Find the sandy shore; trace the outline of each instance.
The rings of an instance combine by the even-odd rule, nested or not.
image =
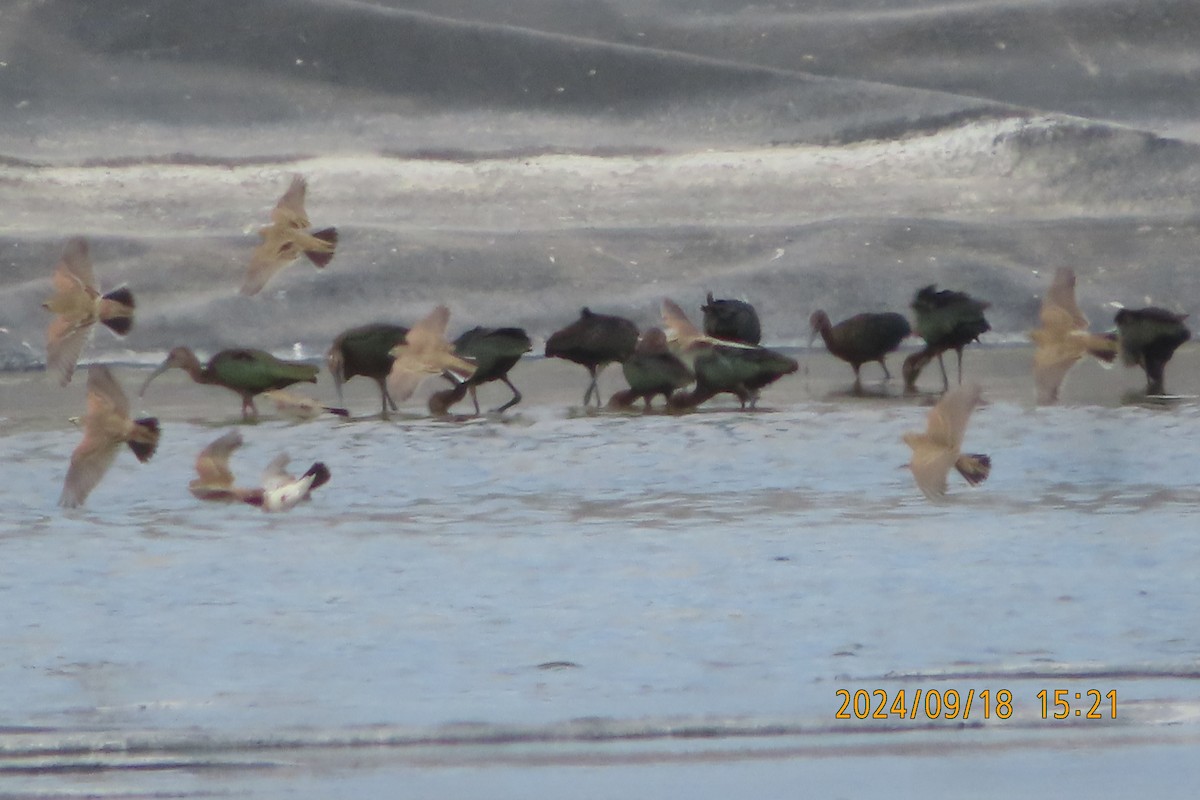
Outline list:
[[[820,349],[789,351],[801,364],[798,374],[787,376],[765,390],[760,406],[770,409],[812,402],[873,402],[903,400],[900,366],[905,350],[891,357],[888,364],[895,378],[883,383],[877,364],[863,367],[865,394],[857,398],[850,393],[852,378],[850,368]],[[157,377],[141,400],[135,394],[150,371],[147,367],[116,366],[115,371],[130,397],[135,413],[159,416],[164,421],[179,420],[225,423],[240,420],[239,398],[224,388],[195,385],[178,369]],[[0,373],[0,434],[57,428],[86,410],[85,373],[81,370],[69,387],[58,387],[44,372]],[[588,379],[582,367],[556,359],[527,357],[509,375],[524,397],[508,414],[536,415],[578,408]],[[1029,369],[1033,350],[1027,346],[972,348],[965,355],[965,379],[982,382],[988,400],[1033,406],[1033,392]],[[1068,377],[1061,394],[1061,403],[1110,406],[1145,402],[1142,370],[1119,365],[1106,369],[1090,359],[1079,364]],[[1200,394],[1200,349],[1184,346],[1167,369],[1167,388],[1175,395],[1190,397]],[[368,418],[377,413],[379,398],[373,381],[358,377],[344,386],[344,404],[355,418]],[[424,402],[431,393],[445,386],[444,380],[429,379],[393,419],[411,421],[429,418]],[[324,370],[315,385],[301,384],[291,389],[335,406],[339,404],[332,381]],[[480,388],[480,404],[486,411],[509,399],[507,387],[495,382]],[[918,385],[923,394],[911,401],[924,402],[941,387],[936,363],[927,369]],[[618,367],[612,365],[601,374],[600,385],[604,398],[626,385]],[[736,398],[724,394],[702,408],[726,409],[737,408]],[[279,418],[270,401],[260,397],[257,404],[264,420]],[[466,415],[472,410],[469,397],[452,409]],[[952,354],[946,362],[953,383],[955,366]]]

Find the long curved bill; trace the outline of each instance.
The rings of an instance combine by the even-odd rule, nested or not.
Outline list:
[[[153,380],[173,366],[169,358],[156,368],[147,378],[143,383],[138,393],[138,397],[143,397],[148,387]]]

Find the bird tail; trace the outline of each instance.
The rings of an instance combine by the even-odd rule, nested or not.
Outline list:
[[[142,464],[149,461],[156,451],[160,437],[160,427],[157,419],[152,417],[134,420],[134,429],[127,441],[128,446]]]
[[[436,392],[428,399],[428,408],[433,416],[443,416],[447,415],[450,407],[464,398],[470,387],[464,380],[456,383],[452,388]]]
[[[609,409],[626,409],[631,407],[636,399],[636,395],[632,389],[626,389],[617,391],[611,395],[608,405]]]
[[[1105,334],[1089,334],[1084,341],[1088,353],[1105,364],[1110,364],[1114,362],[1120,350],[1119,337],[1115,332]]]
[[[322,410],[337,416],[344,417],[349,417],[350,415],[347,409],[339,407],[322,406]]]
[[[128,334],[132,327],[135,304],[133,293],[126,287],[121,287],[102,296],[99,312],[100,321],[116,334],[123,336]]]
[[[309,491],[325,484],[330,480],[331,474],[329,470],[323,462],[315,462],[300,478],[312,476],[313,480],[309,487]]]
[[[333,257],[335,248],[338,240],[337,228],[332,227],[312,232],[311,236],[328,244],[328,248],[319,250],[305,250],[306,257],[318,268],[323,268],[329,264]]]
[[[972,486],[976,486],[982,483],[990,476],[991,462],[990,456],[983,454],[962,454],[957,459],[954,466],[967,482]]]

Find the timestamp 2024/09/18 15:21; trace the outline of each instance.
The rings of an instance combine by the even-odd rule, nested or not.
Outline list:
[[[834,693],[840,704],[833,717],[838,720],[913,720],[917,719],[936,720],[1009,719],[1015,711],[1014,695],[1010,689],[902,689],[890,691],[882,689],[838,689]],[[1092,688],[1078,691],[1060,688],[1038,690],[1033,698],[1035,711],[1043,720],[1087,719],[1092,720],[1115,720],[1117,716],[1117,691]]]

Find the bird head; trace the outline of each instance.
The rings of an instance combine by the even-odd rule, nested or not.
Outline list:
[[[180,368],[191,373],[200,371],[200,365],[196,355],[187,347],[176,347],[170,351],[166,359],[147,377],[139,391],[139,397],[143,396],[150,383],[158,376],[172,368]]]

